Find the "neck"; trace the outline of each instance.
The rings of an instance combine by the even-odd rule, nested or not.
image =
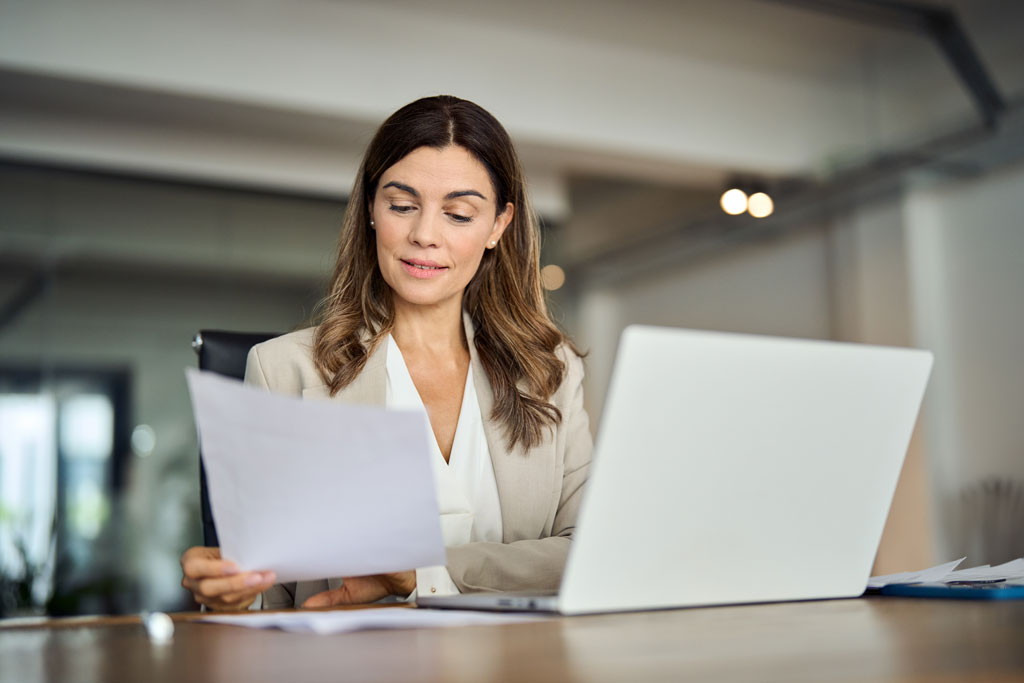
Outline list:
[[[451,302],[438,306],[417,306],[396,299],[394,325],[391,333],[402,352],[413,349],[441,354],[465,351],[466,345],[462,322],[461,296]]]

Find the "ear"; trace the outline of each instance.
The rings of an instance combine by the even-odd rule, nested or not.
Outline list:
[[[501,213],[496,216],[493,229],[488,238],[487,243],[487,248],[492,249],[500,239],[505,230],[511,222],[514,216],[514,205],[509,201]]]

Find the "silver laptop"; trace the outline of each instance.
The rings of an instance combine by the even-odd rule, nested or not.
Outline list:
[[[420,606],[469,609],[538,610],[571,614],[860,596],[864,592],[933,361],[929,351],[852,344],[634,326],[623,331],[589,479],[559,593],[548,596],[491,593],[419,598]]]

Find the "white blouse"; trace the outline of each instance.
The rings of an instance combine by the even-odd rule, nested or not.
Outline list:
[[[441,517],[442,536],[446,547],[481,541],[502,542],[502,524],[498,493],[472,374],[471,366],[468,371],[457,425],[449,461],[445,461],[435,438],[430,438],[431,457]],[[426,415],[426,411],[397,344],[389,334],[386,361],[387,381],[386,406],[391,409],[420,410]],[[417,569],[417,593],[439,595],[459,593],[444,566]]]

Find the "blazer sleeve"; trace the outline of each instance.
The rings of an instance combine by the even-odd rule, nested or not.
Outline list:
[[[546,590],[556,590],[561,581],[592,457],[593,444],[588,417],[583,404],[583,361],[567,348],[567,376],[563,387],[562,422],[556,429],[556,444],[561,450],[562,475],[556,511],[549,537],[515,541],[511,543],[476,542],[447,548],[447,569],[460,592]]]

